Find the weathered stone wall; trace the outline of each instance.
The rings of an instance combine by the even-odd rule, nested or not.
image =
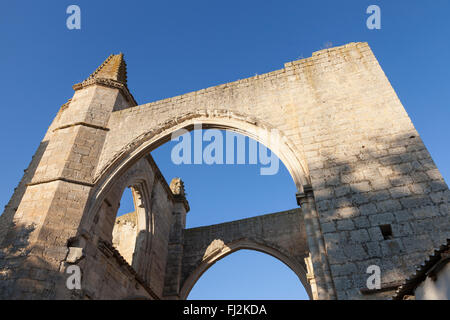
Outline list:
[[[128,264],[132,266],[133,256],[136,246],[136,240],[138,235],[137,226],[137,221],[136,212],[132,212],[117,218],[113,229],[112,240],[113,245],[119,252],[128,263]]]
[[[126,277],[133,277],[141,286],[152,285],[151,289],[141,289],[151,296],[182,297],[180,273],[183,268],[180,258],[184,248],[182,227],[188,207],[184,199],[175,197],[164,183],[155,181],[155,166],[145,155],[169,138],[177,128],[191,128],[196,122],[211,127],[237,131],[259,140],[277,154],[286,166],[297,186],[310,255],[309,264],[319,299],[359,299],[382,298],[412,271],[415,264],[421,261],[438,245],[450,236],[449,206],[450,196],[448,188],[368,45],[364,43],[352,43],[344,46],[318,51],[309,58],[288,63],[280,70],[164,100],[137,106],[126,85],[125,65],[122,55],[112,56],[84,82],[75,86],[75,95],[60,111],[50,127],[28,169],[0,219],[0,296],[22,298],[35,297],[66,298],[63,269],[70,263],[86,264],[94,271],[84,275],[92,284],[86,295],[93,298],[118,297],[135,293]],[[124,187],[134,185],[143,199],[143,210],[137,210],[138,220],[146,221],[145,226],[138,224],[138,246],[146,252],[132,269],[113,266],[120,258],[110,246],[118,203]],[[366,268],[373,264],[381,267],[383,293],[366,291]],[[85,258],[69,262],[68,253],[82,248]],[[96,284],[105,282],[110,275],[115,280],[101,289]],[[276,131],[276,140],[270,137]]]
[[[394,91],[367,45],[361,44],[344,50],[339,48],[324,50],[313,55],[311,64],[308,60],[295,62],[287,65],[293,68],[300,79],[299,87],[314,88],[314,96],[308,104],[305,100],[304,89],[296,90],[293,95],[302,116],[299,122],[301,135],[325,243],[334,283],[339,299],[362,298],[360,290],[365,288],[367,266],[374,264],[380,266],[382,273],[382,287],[396,284],[414,271],[414,266],[422,261],[433,249],[441,244],[450,234],[449,204],[450,196],[448,188]],[[385,239],[380,230],[380,225],[389,225],[392,229],[392,235]]]

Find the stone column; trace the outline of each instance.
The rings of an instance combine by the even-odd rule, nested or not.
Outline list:
[[[165,299],[180,300],[182,263],[184,239],[184,232],[186,225],[186,215],[190,208],[185,196],[184,184],[182,180],[178,178],[174,178],[171,183],[170,187],[174,195],[175,201],[173,209],[173,220],[169,237],[169,244],[164,287],[163,294],[163,298]]]
[[[325,248],[323,237],[320,227],[317,210],[315,204],[313,191],[311,186],[307,185],[304,188],[304,192],[296,194],[297,202],[300,206],[303,214],[310,253],[310,267],[312,267],[310,274],[314,274],[314,280],[309,283],[316,286],[317,299],[325,300],[336,299],[336,296]]]

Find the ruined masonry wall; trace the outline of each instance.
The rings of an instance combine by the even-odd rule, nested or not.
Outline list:
[[[123,298],[130,294],[149,294],[126,264],[121,264],[113,247],[102,246],[102,241],[110,242],[115,216],[111,215],[129,178],[157,170],[133,171],[151,150],[164,142],[176,128],[191,125],[196,119],[213,127],[232,129],[261,138],[254,130],[277,130],[283,138],[278,154],[290,172],[299,192],[299,199],[309,199],[302,211],[305,218],[299,228],[304,229],[309,248],[319,299],[384,299],[437,247],[450,237],[450,192],[391,85],[367,43],[351,43],[346,45],[314,52],[312,57],[287,63],[280,70],[147,104],[136,106],[126,86],[126,76],[121,75],[122,83],[115,78],[92,79],[77,86],[74,96],[58,113],[0,219],[0,296],[19,298],[68,298],[63,268],[69,259],[70,244],[81,246],[87,256],[78,263],[89,263],[92,272],[85,274],[89,289],[85,295],[94,298]],[[185,276],[191,264],[189,249],[183,254],[183,233],[174,231],[173,198],[168,198],[167,185],[149,182],[148,199],[152,199],[150,209],[155,215],[154,229],[146,230],[143,238],[153,237],[151,257],[135,268],[156,295],[163,295],[166,282],[171,298],[177,298],[181,273]],[[381,269],[382,294],[365,290],[368,265],[378,265]],[[186,231],[188,244],[202,249],[203,239],[192,240],[192,231]],[[113,57],[124,71],[123,55]],[[109,190],[115,190],[108,199],[103,197]],[[229,237],[211,231],[215,237]],[[165,279],[166,269],[173,280]],[[178,236],[169,240],[170,231]],[[304,249],[303,237],[298,248]],[[276,235],[284,230],[272,230]],[[153,181],[150,174],[145,181]],[[273,149],[277,143],[266,146]]]

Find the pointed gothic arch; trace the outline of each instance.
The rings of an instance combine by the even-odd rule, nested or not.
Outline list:
[[[314,299],[311,286],[308,281],[308,272],[304,265],[291,258],[289,253],[286,252],[281,248],[273,244],[268,244],[261,240],[251,239],[242,239],[237,241],[219,246],[207,253],[202,261],[186,279],[183,283],[180,292],[180,299],[187,299],[190,292],[202,275],[217,262],[237,251],[246,249],[261,252],[269,255],[280,261],[287,266],[294,272],[305,289],[310,299]]]
[[[101,199],[103,193],[115,184],[115,180],[122,175],[140,159],[144,157],[159,146],[170,140],[171,136],[179,130],[184,129],[189,131],[194,130],[196,125],[200,125],[204,129],[216,129],[229,130],[243,135],[253,139],[261,143],[277,155],[286,167],[297,188],[297,192],[303,192],[303,186],[310,184],[307,168],[303,159],[298,156],[299,152],[294,144],[284,134],[273,127],[260,121],[254,119],[250,121],[240,114],[223,112],[224,113],[216,112],[211,114],[206,110],[198,110],[188,114],[182,115],[175,120],[170,121],[156,132],[149,130],[135,139],[129,142],[107,162],[103,170],[97,174],[96,183],[92,191],[92,197],[87,207],[87,211],[95,210],[98,205],[97,199]]]

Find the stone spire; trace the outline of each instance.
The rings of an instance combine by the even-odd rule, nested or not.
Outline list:
[[[88,81],[92,79],[108,79],[116,81],[123,84],[123,85],[127,85],[127,77],[126,64],[123,53],[115,55],[110,55],[85,81]]]
[[[134,98],[129,91],[127,85],[127,69],[126,64],[123,53],[114,55],[114,53],[108,57],[87,79],[80,83],[74,85],[73,88],[75,90],[79,90],[94,84],[98,84],[111,87],[120,89],[126,98],[131,104],[133,106],[138,105]]]

